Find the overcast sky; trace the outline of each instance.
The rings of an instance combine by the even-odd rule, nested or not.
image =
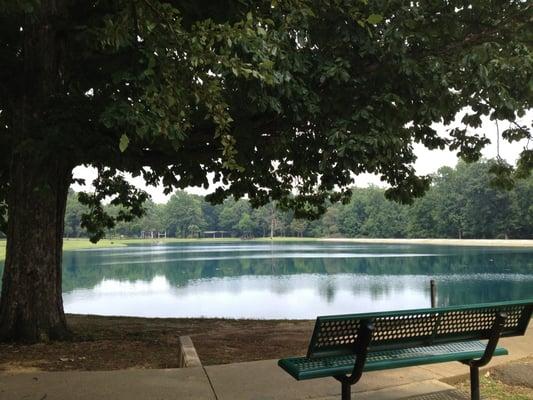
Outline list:
[[[430,151],[423,146],[415,144],[415,152],[418,158],[415,164],[415,168],[419,174],[430,174],[435,172],[442,166],[455,166],[458,160],[454,152],[437,150]],[[497,135],[496,124],[487,117],[483,121],[482,127],[474,131],[479,134],[484,134],[492,141],[488,144],[483,151],[484,158],[493,158],[497,156],[497,152],[496,139]],[[519,154],[527,143],[524,141],[511,143],[500,139],[499,153],[501,157],[511,164],[515,164]],[[128,180],[137,186],[144,189],[151,195],[153,200],[157,203],[165,203],[169,197],[164,195],[162,187],[153,187],[144,185],[143,179],[140,177],[135,179],[130,177]],[[362,187],[368,186],[370,184],[384,186],[378,176],[365,174],[355,177],[355,185]],[[92,168],[82,166],[75,168],[74,173],[75,178],[84,178],[88,183],[96,177],[96,171]],[[533,119],[533,110],[530,110],[526,115],[516,122],[530,126]],[[200,187],[191,187],[186,189],[190,193],[205,195],[209,193],[213,188],[206,190]],[[435,124],[434,128],[438,131],[441,136],[446,136],[446,132],[448,128],[440,124]],[[85,190],[91,190],[91,186],[81,186],[76,184],[71,187],[76,191]],[[500,133],[509,127],[509,123],[500,121],[499,126]],[[463,116],[459,116],[456,121],[460,121]],[[529,143],[529,148],[533,148],[533,143]],[[460,126],[459,122],[452,126]],[[473,129],[468,132],[474,132]]]

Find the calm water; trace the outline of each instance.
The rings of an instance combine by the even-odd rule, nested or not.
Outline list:
[[[72,313],[161,317],[312,318],[318,315],[383,310],[430,307],[429,280],[436,279],[438,287],[438,306],[529,298],[533,298],[533,249],[478,248],[422,245],[376,245],[340,243],[269,243],[233,242],[234,243],[180,244],[72,251],[65,253],[63,285],[65,310]]]

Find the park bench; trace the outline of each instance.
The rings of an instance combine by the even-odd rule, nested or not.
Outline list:
[[[351,386],[361,378],[363,372],[381,370],[452,361],[458,361],[470,366],[471,396],[472,400],[479,400],[479,367],[486,365],[492,357],[509,354],[506,349],[497,346],[500,337],[524,335],[533,311],[533,300],[494,303],[452,307],[345,315],[323,316],[317,318],[306,357],[294,357],[279,360],[278,365],[298,380],[332,377],[341,382],[342,392],[342,400],[349,400],[351,396]]]

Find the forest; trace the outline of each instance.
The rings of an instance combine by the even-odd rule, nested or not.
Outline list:
[[[221,205],[213,205],[205,201],[203,197],[180,191],[175,192],[166,204],[157,204],[149,200],[145,205],[146,215],[130,222],[118,222],[114,228],[107,231],[107,237],[140,237],[143,231],[148,235],[166,232],[167,237],[193,238],[198,237],[238,237],[245,238],[279,236],[310,237],[412,238],[533,238],[533,176],[516,181],[510,191],[495,187],[490,169],[493,163],[490,159],[470,164],[459,162],[455,168],[442,167],[433,175],[431,188],[424,197],[417,199],[409,206],[385,199],[384,189],[379,187],[354,188],[349,204],[331,203],[323,216],[316,220],[295,219],[292,212],[279,210],[274,202],[254,210],[246,199],[224,201]],[[65,237],[85,237],[88,233],[80,226],[84,207],[77,201],[77,193],[71,190],[68,198],[65,222]],[[105,211],[115,216],[121,209],[108,205]]]

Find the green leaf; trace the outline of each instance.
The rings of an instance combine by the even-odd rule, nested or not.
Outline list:
[[[371,24],[378,24],[383,20],[383,16],[378,14],[372,14],[367,18],[367,22]]]
[[[129,144],[129,139],[127,135],[125,134],[123,134],[120,138],[119,144],[119,148],[121,152],[124,152],[127,148]]]

